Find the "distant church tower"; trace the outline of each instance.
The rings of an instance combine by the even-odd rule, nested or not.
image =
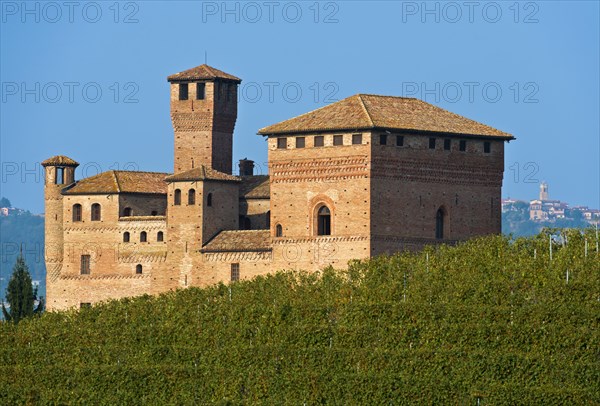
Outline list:
[[[232,153],[233,133],[237,115],[237,87],[242,80],[205,64],[167,77],[171,87],[171,95],[170,99],[172,123],[174,128],[174,173],[180,173],[203,165],[228,174],[232,173]]]
[[[548,198],[548,184],[545,182],[541,182],[540,187],[539,200],[544,201],[550,200]]]

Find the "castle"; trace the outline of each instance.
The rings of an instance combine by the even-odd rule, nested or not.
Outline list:
[[[267,138],[269,175],[253,175],[253,161],[241,160],[239,177],[232,175],[232,147],[240,79],[204,64],[168,77],[175,147],[173,173],[110,171],[75,181],[76,160],[60,155],[45,160],[45,258],[47,270],[47,309],[78,307],[113,298],[159,293],[173,289],[234,281],[285,269],[317,270],[329,265],[345,268],[347,261],[440,243],[450,243],[501,231],[501,189],[504,166],[504,142],[515,138],[506,133],[413,98],[359,94],[260,130],[258,134]]]

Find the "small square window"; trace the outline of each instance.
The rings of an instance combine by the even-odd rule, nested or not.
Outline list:
[[[314,146],[316,147],[320,147],[324,146],[324,136],[315,136],[314,139]]]
[[[334,135],[333,141],[333,145],[336,146],[343,145],[343,135]]]
[[[381,145],[387,145],[387,134],[380,134],[379,139],[380,146]]]
[[[205,83],[197,83],[196,86],[196,96],[197,100],[204,100],[205,98]]]
[[[444,150],[450,150],[451,148],[451,140],[449,139],[444,139]]]
[[[240,270],[239,263],[232,263],[231,266],[231,280],[232,282],[239,281],[240,275]]]
[[[429,149],[435,149],[436,147],[436,139],[434,138],[429,138]]]
[[[305,148],[305,137],[297,137],[296,140],[296,148]]]
[[[278,138],[277,141],[277,148],[280,149],[286,149],[287,145],[287,139],[285,138]]]
[[[403,146],[404,144],[404,136],[399,135],[397,136],[396,137],[396,146]]]
[[[490,142],[484,142],[484,153],[490,153],[491,151],[491,146]]]
[[[179,100],[188,100],[188,84],[186,83],[184,84],[179,84]]]
[[[466,141],[464,140],[460,140],[459,145],[459,150],[464,152],[465,150],[466,152]]]
[[[357,144],[362,144],[362,134],[353,134],[352,137],[352,144],[356,145]]]

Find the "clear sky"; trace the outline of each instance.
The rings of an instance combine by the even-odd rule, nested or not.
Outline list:
[[[0,51],[2,92],[0,126],[1,193],[16,206],[43,213],[43,179],[39,162],[60,153],[79,161],[78,178],[117,168],[171,172],[173,163],[173,133],[170,120],[167,76],[206,62],[243,79],[234,142],[234,161],[248,156],[266,172],[266,142],[256,134],[258,129],[357,93],[369,93],[417,97],[514,135],[518,139],[506,146],[503,197],[530,199],[536,197],[540,180],[550,184],[550,197],[581,205],[600,208],[599,79],[599,7],[597,1],[486,2],[356,1],[293,2],[265,1],[251,2],[193,1],[73,2],[1,1]]]

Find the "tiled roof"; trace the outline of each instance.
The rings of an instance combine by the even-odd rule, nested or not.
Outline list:
[[[77,166],[80,164],[79,163],[72,159],[66,156],[61,155],[57,155],[47,159],[42,162],[41,165],[45,167],[46,166]]]
[[[202,248],[200,252],[224,252],[269,251],[272,249],[271,245],[270,230],[226,230],[221,232],[217,235]]]
[[[114,170],[101,173],[97,175],[77,181],[74,185],[63,191],[63,194],[95,194],[134,193],[163,194],[167,194],[167,184],[164,180],[168,173],[145,172],[121,171]]]
[[[249,198],[254,198],[258,199],[263,198],[270,198],[270,183],[268,175],[257,175],[253,176],[242,176],[242,182],[240,186],[240,197]]]
[[[202,80],[208,80],[221,79],[233,81],[241,84],[241,79],[235,76],[231,75],[205,64],[199,66],[168,76],[168,81],[179,81]]]
[[[307,132],[371,129],[379,128],[384,129],[450,133],[470,135],[497,137],[508,139],[513,139],[512,135],[453,113],[415,98],[410,98],[361,94],[357,94],[332,104],[273,125],[260,129],[258,133],[263,135],[288,134]]]
[[[183,181],[210,180],[217,181],[230,181],[239,182],[240,178],[216,170],[212,168],[201,165],[199,167],[195,168],[169,176],[164,179],[168,182]]]

